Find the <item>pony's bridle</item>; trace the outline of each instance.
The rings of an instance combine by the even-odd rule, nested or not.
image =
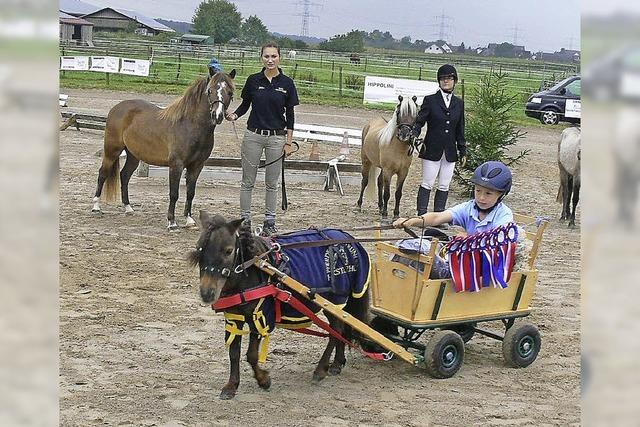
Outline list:
[[[411,136],[411,132],[413,128],[415,121],[415,119],[413,123],[400,123],[400,104],[397,105],[396,112],[396,137],[401,141],[413,147],[413,139]],[[402,129],[406,129],[406,137],[401,137]]]
[[[215,108],[216,104],[222,104],[223,108],[223,116],[226,112],[226,111],[233,99],[233,95],[230,96],[228,103],[225,104],[222,95],[222,89],[221,83],[224,81],[220,81],[216,86],[218,88],[216,92],[217,92],[217,99],[212,101],[211,98],[212,91],[209,83],[207,86],[207,98],[209,105],[209,111],[211,120],[213,125],[216,125],[216,121],[214,115]]]

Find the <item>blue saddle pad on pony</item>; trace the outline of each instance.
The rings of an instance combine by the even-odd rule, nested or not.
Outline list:
[[[343,306],[350,297],[357,298],[362,297],[368,288],[370,271],[370,262],[369,255],[361,244],[355,242],[321,246],[297,248],[282,248],[283,258],[277,267],[282,271],[336,305]],[[276,236],[274,240],[282,246],[289,243],[310,242],[325,240],[343,240],[354,239],[351,235],[341,230],[329,229],[312,229],[284,234]],[[282,304],[282,327],[293,326],[302,322],[308,323],[308,319],[288,305]],[[305,304],[315,312],[321,311],[319,307],[306,299],[300,298]],[[271,311],[266,306],[264,311]]]

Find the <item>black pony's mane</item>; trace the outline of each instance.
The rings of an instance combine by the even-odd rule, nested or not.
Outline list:
[[[258,236],[256,236],[252,233],[251,226],[249,221],[244,221],[238,231],[240,242],[240,246],[244,260],[246,261],[255,256],[263,253],[267,251],[269,247],[265,240]],[[187,256],[187,260],[192,267],[197,266],[200,260],[201,254],[210,238],[213,231],[226,224],[223,222],[215,222],[210,223],[201,235],[197,244],[197,249],[189,252]]]

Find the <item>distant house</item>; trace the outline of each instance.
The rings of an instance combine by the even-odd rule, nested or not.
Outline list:
[[[575,50],[571,50],[562,48],[561,50],[552,53],[539,51],[533,57],[533,59],[539,60],[559,62],[580,63],[580,51]]]
[[[92,40],[94,24],[88,21],[63,12],[59,12],[60,41],[65,42],[70,42],[75,41],[77,44],[93,46]]]
[[[452,53],[452,49],[448,43],[442,40],[439,40],[435,42],[429,42],[424,50],[424,53],[432,53],[437,54]]]
[[[195,45],[214,45],[214,39],[212,36],[195,34],[185,34],[180,37],[176,40],[180,43]]]
[[[174,30],[162,24],[135,11],[123,9],[107,7],[86,15],[83,15],[82,18],[94,24],[94,31],[124,31],[134,27],[137,34],[147,35],[151,36],[167,32],[175,32]]]

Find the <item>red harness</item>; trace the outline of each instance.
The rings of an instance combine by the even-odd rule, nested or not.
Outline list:
[[[265,286],[251,289],[226,297],[220,298],[212,305],[212,309],[219,312],[229,308],[262,298],[269,297],[275,298],[275,320],[278,324],[281,319],[281,311],[280,304],[285,303],[291,306],[321,328],[328,332],[333,337],[350,346],[358,349],[367,356],[375,360],[386,360],[385,354],[377,353],[367,352],[360,348],[355,346],[352,342],[346,339],[330,326],[330,324],[321,319],[301,301],[294,297],[290,291],[283,290],[272,284],[268,284]],[[321,336],[328,336],[305,328],[296,331],[312,335]]]

